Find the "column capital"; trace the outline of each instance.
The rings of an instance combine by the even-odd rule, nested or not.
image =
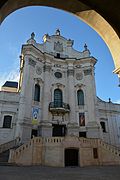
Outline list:
[[[67,72],[67,76],[74,76],[74,69],[68,69]]]
[[[43,66],[43,71],[46,72],[47,70],[49,73],[51,69],[51,65],[44,64],[46,65]]]
[[[29,58],[28,60],[28,64],[34,67],[35,67],[36,63],[32,58]]]

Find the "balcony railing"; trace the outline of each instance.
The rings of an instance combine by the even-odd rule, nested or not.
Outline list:
[[[51,112],[55,112],[66,113],[70,111],[70,107],[69,104],[62,102],[50,102],[49,107],[49,111]]]

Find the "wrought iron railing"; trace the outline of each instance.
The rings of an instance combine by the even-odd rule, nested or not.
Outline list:
[[[69,104],[62,102],[50,102],[49,107],[49,109],[54,108],[54,109],[61,108],[65,109],[66,110],[70,110],[70,108]]]

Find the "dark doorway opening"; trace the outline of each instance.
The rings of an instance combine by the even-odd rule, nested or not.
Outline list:
[[[83,137],[86,138],[86,132],[79,132],[79,137]]]
[[[65,160],[64,158],[65,162],[65,167],[70,166],[78,166],[79,162],[78,164],[78,153],[79,153],[78,149],[65,149],[65,158],[64,156]]]
[[[31,136],[32,139],[34,135],[36,138],[38,135],[38,130],[36,129],[32,129]]]
[[[58,136],[65,136],[66,132],[66,125],[62,125],[55,124],[51,125],[53,126],[52,136],[56,137],[55,136],[57,137]]]
[[[56,57],[59,58],[60,58],[60,53],[57,53]]]

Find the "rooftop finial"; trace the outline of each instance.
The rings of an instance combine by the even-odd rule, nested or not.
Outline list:
[[[111,102],[111,98],[109,98],[109,104]]]
[[[33,31],[31,34],[31,39],[34,39],[35,35],[35,33]]]
[[[60,36],[60,31],[61,30],[57,29],[55,34]]]
[[[86,42],[84,46],[86,52],[87,49],[88,50]]]

